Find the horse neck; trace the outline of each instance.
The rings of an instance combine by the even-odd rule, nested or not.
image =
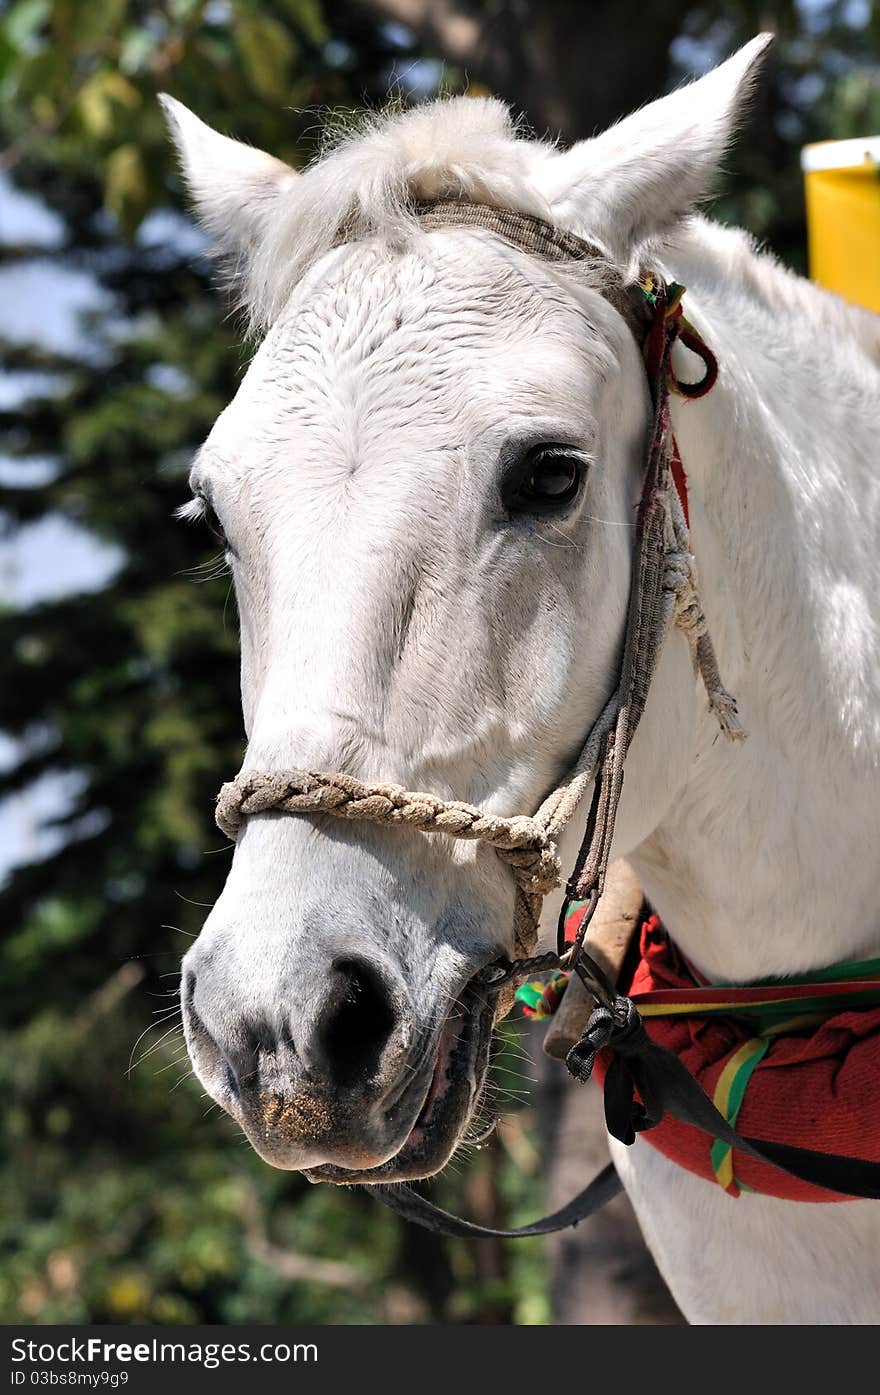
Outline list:
[[[671,259],[671,274],[692,288],[685,306],[718,356],[722,370],[715,390],[700,402],[676,402],[672,420],[690,483],[692,545],[698,562],[704,605],[725,680],[738,699],[748,739],[733,746],[718,735],[701,694],[693,748],[682,788],[652,834],[631,855],[647,894],[683,951],[713,979],[746,980],[880,954],[880,880],[877,851],[880,828],[880,578],[876,547],[880,506],[873,470],[880,419],[880,361],[860,339],[866,323],[853,316],[851,324],[820,292],[741,247],[745,283],[731,293],[730,234],[710,235],[708,249],[696,233]]]

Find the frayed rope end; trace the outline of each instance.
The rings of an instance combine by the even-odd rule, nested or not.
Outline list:
[[[724,689],[720,689],[708,692],[708,700],[709,709],[717,721],[722,733],[729,741],[741,741],[746,739],[747,733],[739,718],[736,699]]]

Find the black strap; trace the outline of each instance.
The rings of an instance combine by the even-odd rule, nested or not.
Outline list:
[[[721,1114],[677,1056],[651,1040],[636,1007],[628,997],[617,995],[611,1008],[595,1007],[582,1036],[566,1057],[566,1065],[578,1081],[589,1080],[597,1051],[609,1046],[614,1054],[606,1076],[604,1096],[606,1125],[611,1135],[630,1145],[638,1132],[653,1128],[667,1114],[693,1126],[749,1156],[776,1167],[801,1181],[852,1197],[880,1199],[880,1163],[741,1136]]]
[[[598,1050],[608,1047],[614,1053],[605,1079],[604,1100],[608,1133],[629,1146],[638,1133],[656,1126],[666,1113],[760,1161],[776,1167],[797,1179],[845,1196],[880,1199],[880,1163],[741,1136],[721,1114],[676,1055],[652,1041],[632,1000],[618,994],[610,1007],[595,1008],[579,1041],[571,1049],[565,1061],[571,1074],[582,1083],[590,1079]],[[530,1225],[508,1230],[480,1226],[444,1211],[408,1186],[367,1188],[377,1199],[403,1217],[430,1230],[454,1238],[518,1238],[543,1235],[574,1226],[595,1213],[622,1188],[613,1164],[609,1164],[565,1207]]]
[[[574,1226],[595,1213],[622,1190],[622,1185],[613,1163],[609,1163],[572,1201],[562,1208],[540,1220],[516,1229],[497,1229],[486,1227],[456,1216],[440,1208],[409,1186],[382,1187],[372,1186],[366,1188],[375,1198],[411,1222],[450,1238],[519,1238],[544,1235]]]

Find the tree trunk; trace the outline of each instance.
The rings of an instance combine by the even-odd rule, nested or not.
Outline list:
[[[620,1196],[579,1227],[561,1233],[549,1240],[551,1310],[555,1322],[562,1325],[670,1325],[684,1321],[645,1245],[626,1195]],[[609,1157],[603,1118],[601,1090],[592,1085],[583,1086],[569,1079],[562,1064],[541,1055],[538,1116],[548,1184],[546,1205],[549,1212],[569,1201],[607,1162]]]
[[[669,48],[690,8],[686,0],[549,0],[491,0],[487,3],[449,0],[373,0],[370,8],[409,27],[428,49],[466,69],[468,78],[484,85],[525,114],[538,134],[561,135],[567,142],[587,137],[665,91],[669,69]]]

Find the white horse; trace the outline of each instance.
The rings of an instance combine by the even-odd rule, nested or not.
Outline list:
[[[599,244],[624,272],[646,261],[687,286],[686,312],[720,360],[719,384],[701,401],[673,401],[673,425],[690,483],[692,539],[716,651],[749,737],[744,744],[719,741],[680,631],[669,633],[629,761],[613,852],[628,856],[677,944],[710,980],[747,982],[880,954],[877,853],[880,836],[880,331],[876,321],[786,271],[744,235],[695,216],[729,143],[768,41],[762,36],[709,75],[567,151],[519,136],[502,104],[490,99],[448,99],[372,121],[300,176],[269,156],[216,134],[170,98],[166,103],[186,176],[208,227],[235,262],[253,324],[266,331],[236,398],[220,417],[192,469],[193,515],[208,512],[225,533],[241,616],[246,769],[321,768],[423,789],[507,815],[534,809],[570,762],[613,687],[627,606],[633,526],[650,409],[644,367],[632,332],[602,293],[602,267],[557,267],[519,251],[484,229],[423,230],[410,201],[446,195],[536,214]],[[476,1109],[491,1023],[468,986],[480,968],[511,949],[512,878],[489,848],[364,824],[266,814],[245,820],[226,886],[184,964],[186,1036],[197,1075],[270,1163],[337,1180],[397,1179],[434,1173],[454,1151]],[[658,1266],[692,1322],[867,1322],[880,1318],[880,1207],[873,1203],[801,1204],[751,1194],[737,1199],[676,1166],[643,1140],[612,1152]],[[698,362],[677,345],[676,372],[698,377]],[[561,851],[569,867],[580,831],[570,828]]]

